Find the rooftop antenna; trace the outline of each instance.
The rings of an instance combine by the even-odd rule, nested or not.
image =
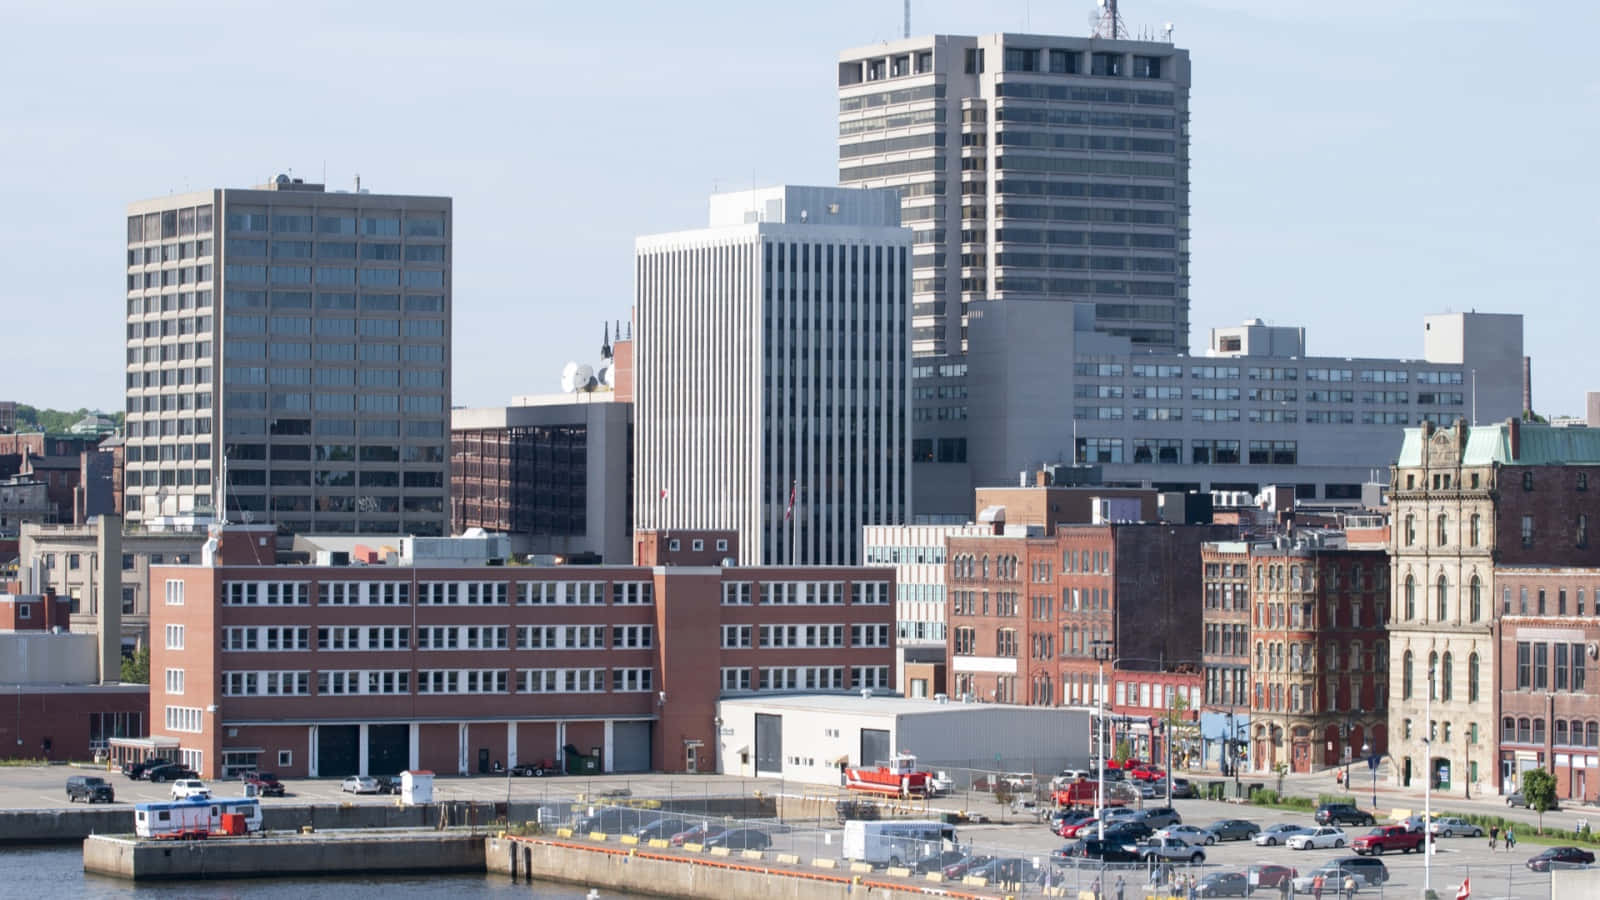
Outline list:
[[[904,14],[903,37],[907,39],[911,37],[911,0],[904,0]]]
[[[1093,32],[1093,36],[1099,38],[1120,39],[1125,31],[1125,26],[1118,12],[1117,0],[1098,0],[1100,13]]]

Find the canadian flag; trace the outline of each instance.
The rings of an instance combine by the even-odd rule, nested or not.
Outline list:
[[[1456,900],[1469,900],[1470,896],[1470,878],[1464,879],[1455,896]]]
[[[791,491],[788,504],[785,513],[785,521],[791,520],[793,516],[797,487],[797,480],[792,482]]]
[[[659,499],[666,499],[668,495],[668,490],[664,487],[659,490]]]

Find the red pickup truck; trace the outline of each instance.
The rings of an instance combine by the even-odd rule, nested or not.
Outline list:
[[[1411,832],[1401,825],[1375,827],[1367,833],[1356,838],[1351,844],[1351,848],[1357,853],[1363,855],[1381,855],[1386,852],[1398,851],[1404,853],[1420,850],[1425,836],[1420,832]]]

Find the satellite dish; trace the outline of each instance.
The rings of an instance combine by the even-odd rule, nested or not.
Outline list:
[[[562,368],[561,379],[561,388],[563,392],[571,392],[578,389],[577,374],[579,370],[579,365],[575,362],[570,361]]]
[[[576,390],[585,391],[592,391],[596,384],[593,368],[587,364],[579,364],[574,373],[573,378]]]
[[[611,388],[615,388],[615,370],[613,366],[602,366],[598,371],[598,381],[605,386]]]

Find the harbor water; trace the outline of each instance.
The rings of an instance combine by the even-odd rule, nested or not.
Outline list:
[[[226,900],[233,898],[299,898],[336,895],[343,900],[394,900],[448,895],[454,900],[473,898],[517,898],[521,900],[579,900],[589,895],[587,889],[565,885],[514,883],[504,876],[466,874],[369,877],[310,878],[297,877],[137,884],[83,873],[81,845],[64,845],[0,847],[0,895],[23,898],[71,897],[75,900],[107,900],[135,895],[147,898],[175,897]],[[603,890],[598,896],[604,900],[627,900],[636,896]]]

